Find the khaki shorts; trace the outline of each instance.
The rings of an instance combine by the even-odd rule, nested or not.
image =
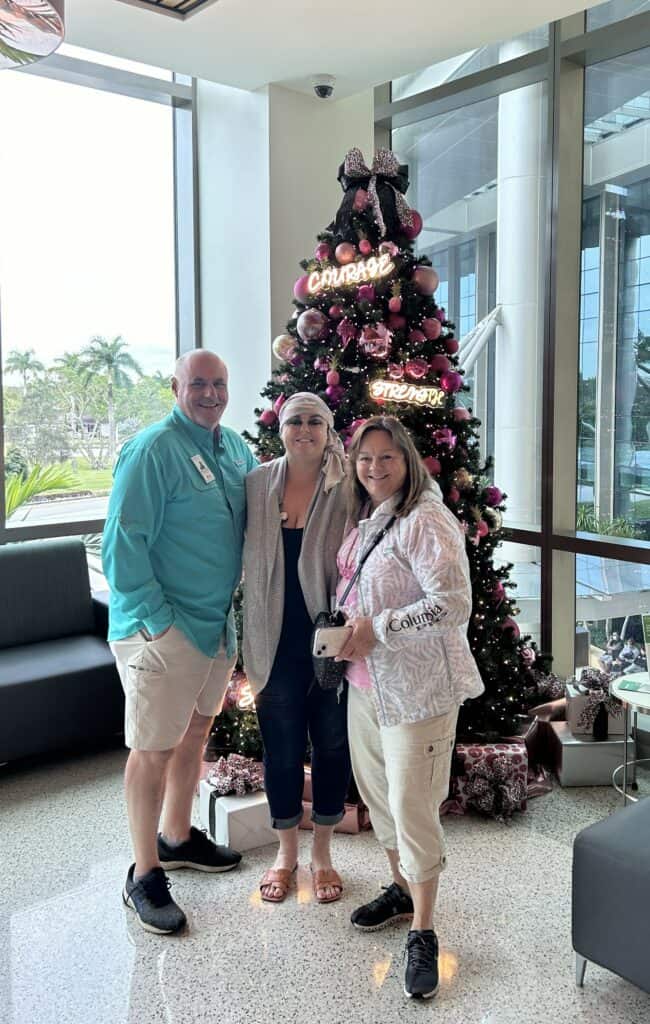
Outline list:
[[[408,882],[426,882],[437,878],[446,863],[444,840],[438,809],[448,794],[452,752],[454,744],[458,708],[439,716],[388,727],[379,725],[371,691],[350,686],[348,696],[348,728],[353,772],[362,799],[368,806],[372,825],[379,843],[387,850],[398,850],[401,872]]]
[[[182,631],[172,625],[164,635],[154,640],[146,640],[141,632],[110,643],[125,694],[125,741],[128,748],[139,750],[157,751],[172,749],[180,742],[195,710],[203,716],[212,717],[220,711],[236,658],[227,656],[223,645],[214,658],[208,657],[192,644]]]

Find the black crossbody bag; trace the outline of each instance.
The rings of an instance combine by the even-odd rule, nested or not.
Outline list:
[[[339,607],[344,604],[360,574],[362,567],[372,552],[385,536],[394,523],[397,517],[393,515],[386,525],[377,533],[366,551],[361,557],[359,563],[342,596],[337,608],[332,612],[323,611],[317,615],[311,637],[311,644],[313,649],[316,631],[323,628],[345,626],[346,620]],[[321,658],[313,657],[314,675],[321,688],[326,690],[338,688],[343,680],[346,668],[346,661],[337,661],[332,657]]]

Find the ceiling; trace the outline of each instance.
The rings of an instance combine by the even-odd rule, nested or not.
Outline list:
[[[66,0],[67,41],[73,44],[249,90],[273,83],[311,93],[310,75],[318,72],[336,75],[336,100],[486,43],[510,38],[547,22],[595,4],[590,0],[504,0],[459,0],[454,5],[430,0],[372,0],[368,3],[336,0],[218,0],[184,21],[115,0]]]

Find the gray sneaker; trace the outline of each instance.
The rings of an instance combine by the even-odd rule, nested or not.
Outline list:
[[[150,932],[163,935],[175,933],[186,925],[186,916],[170,895],[169,888],[170,884],[163,869],[159,867],[153,869],[134,882],[134,863],[129,868],[122,896],[124,904],[135,912],[139,922],[144,929]]]

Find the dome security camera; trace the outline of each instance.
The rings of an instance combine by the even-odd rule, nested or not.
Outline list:
[[[321,99],[327,99],[331,97],[334,91],[335,77],[328,74],[313,75],[312,82],[314,90],[317,97]]]

